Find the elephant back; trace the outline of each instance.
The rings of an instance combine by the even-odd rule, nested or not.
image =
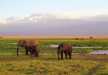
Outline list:
[[[18,41],[18,45],[22,47],[28,47],[37,46],[36,41],[34,40],[28,40],[24,39],[26,40],[20,40]]]
[[[32,47],[30,46],[36,46],[36,44],[35,40],[26,40],[26,46]]]

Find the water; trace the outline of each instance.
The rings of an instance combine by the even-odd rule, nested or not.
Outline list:
[[[108,54],[108,50],[98,50],[96,51],[91,52],[88,54]]]
[[[95,47],[85,47],[87,46],[82,47],[78,47],[75,46],[71,48],[104,48],[99,46]],[[50,48],[57,48],[59,46],[55,44],[56,45],[53,44],[48,46]]]

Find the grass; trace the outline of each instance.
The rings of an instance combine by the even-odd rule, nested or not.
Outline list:
[[[92,59],[92,56],[88,55],[81,55],[77,54],[79,55],[73,55],[73,58],[71,60],[67,59],[69,60],[64,59],[66,60],[57,60],[56,56],[54,55],[40,55],[40,57],[36,58],[30,58],[32,57],[21,55],[23,56],[1,56],[0,59],[0,74],[5,75],[102,75],[106,74],[107,75],[108,73],[108,64],[106,60],[107,59],[108,59],[108,56],[106,55],[100,55],[94,56],[94,59]],[[104,57],[105,57],[107,58],[103,58]]]
[[[88,60],[87,61],[83,60],[58,60],[52,56],[53,57],[41,56],[38,58],[31,58],[27,56],[22,56],[18,57],[14,56],[7,57],[5,56],[4,58],[4,56],[0,58],[1,62],[0,63],[0,74],[5,75],[81,75],[86,74],[92,67],[96,67],[94,66],[98,63],[97,62]]]
[[[57,39],[53,40],[43,39],[45,40],[40,39],[42,40],[37,40],[39,43],[39,48],[41,52],[47,52],[45,53],[49,52],[53,53],[51,52],[57,49],[54,49],[48,48],[49,45],[54,44],[58,44],[62,42],[67,43],[69,43],[73,45],[73,46],[84,47],[89,47],[87,46],[91,47],[95,47],[99,46],[97,47],[101,46],[103,48],[95,48],[93,49],[89,48],[81,49],[83,48],[74,49],[74,52],[83,52],[87,53],[94,50],[100,50],[98,49],[103,50],[108,50],[108,40],[99,40],[97,39],[98,40],[94,39],[89,40],[91,39],[85,40],[77,40],[71,39],[73,40],[67,39],[61,40]],[[0,55],[4,55],[8,54],[11,55],[15,55],[16,53],[16,48],[17,48],[16,44],[11,44],[13,43],[17,43],[18,39],[0,39]],[[20,50],[23,51],[25,50]]]
[[[9,44],[12,43],[16,43],[18,39],[0,39],[0,75],[108,75],[108,55],[91,55],[87,54],[89,52],[93,50],[94,49],[85,49],[83,50],[86,54],[73,54],[72,59],[70,60],[57,60],[56,51],[56,49],[54,49],[48,48],[48,45],[53,44],[59,44],[61,42],[73,44],[75,46],[82,46],[80,47],[87,46],[100,46],[104,47],[101,49],[108,49],[106,48],[108,45],[108,40],[38,40],[39,42],[40,57],[36,58],[33,58],[29,56],[25,56],[24,53],[24,49],[21,49],[20,52],[20,56],[16,56],[16,45],[14,44]],[[82,52],[81,49],[74,49],[74,52]]]

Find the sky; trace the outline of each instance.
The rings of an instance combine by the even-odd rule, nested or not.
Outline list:
[[[80,12],[88,15],[106,14],[108,13],[108,0],[0,0],[0,16],[1,18],[5,18],[14,16],[17,17],[15,16],[19,17],[18,16],[22,17],[23,16],[27,16],[31,14],[38,13],[56,13],[61,12],[59,13],[63,12],[61,13],[65,12],[67,13],[72,12],[77,13],[79,14]],[[81,13],[80,15],[82,15]]]
[[[107,32],[108,24],[108,0],[0,0],[0,35],[3,34],[3,35],[6,34],[10,35],[11,34],[25,34],[30,35],[28,34],[49,35],[60,35],[58,34],[67,35],[108,35],[108,30]]]

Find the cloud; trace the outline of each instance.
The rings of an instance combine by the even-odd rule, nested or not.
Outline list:
[[[106,9],[100,9],[94,10],[96,9],[89,10],[91,9],[87,10],[88,9],[84,10],[80,10],[66,11],[54,11],[56,12],[52,11],[53,12],[50,11],[45,13],[39,12],[36,13],[28,16],[18,17],[20,16],[16,17],[12,17],[4,18],[0,18],[0,23],[4,23],[3,24],[14,22],[19,21],[23,22],[21,21],[27,21],[25,20],[29,21],[33,21],[37,22],[42,19],[54,18],[59,19],[85,19],[96,16],[104,15],[108,15],[108,10]]]
[[[80,18],[74,19],[62,14],[61,15],[57,14],[59,15],[51,14],[33,14],[33,15],[25,17],[19,18],[15,17],[11,17],[6,19],[5,18],[6,22],[7,23],[3,24],[1,22],[0,27],[0,34],[6,34],[11,35],[15,34],[30,35],[32,34],[37,35],[108,35],[108,30],[107,32],[108,24],[108,15],[99,15],[87,18]]]

